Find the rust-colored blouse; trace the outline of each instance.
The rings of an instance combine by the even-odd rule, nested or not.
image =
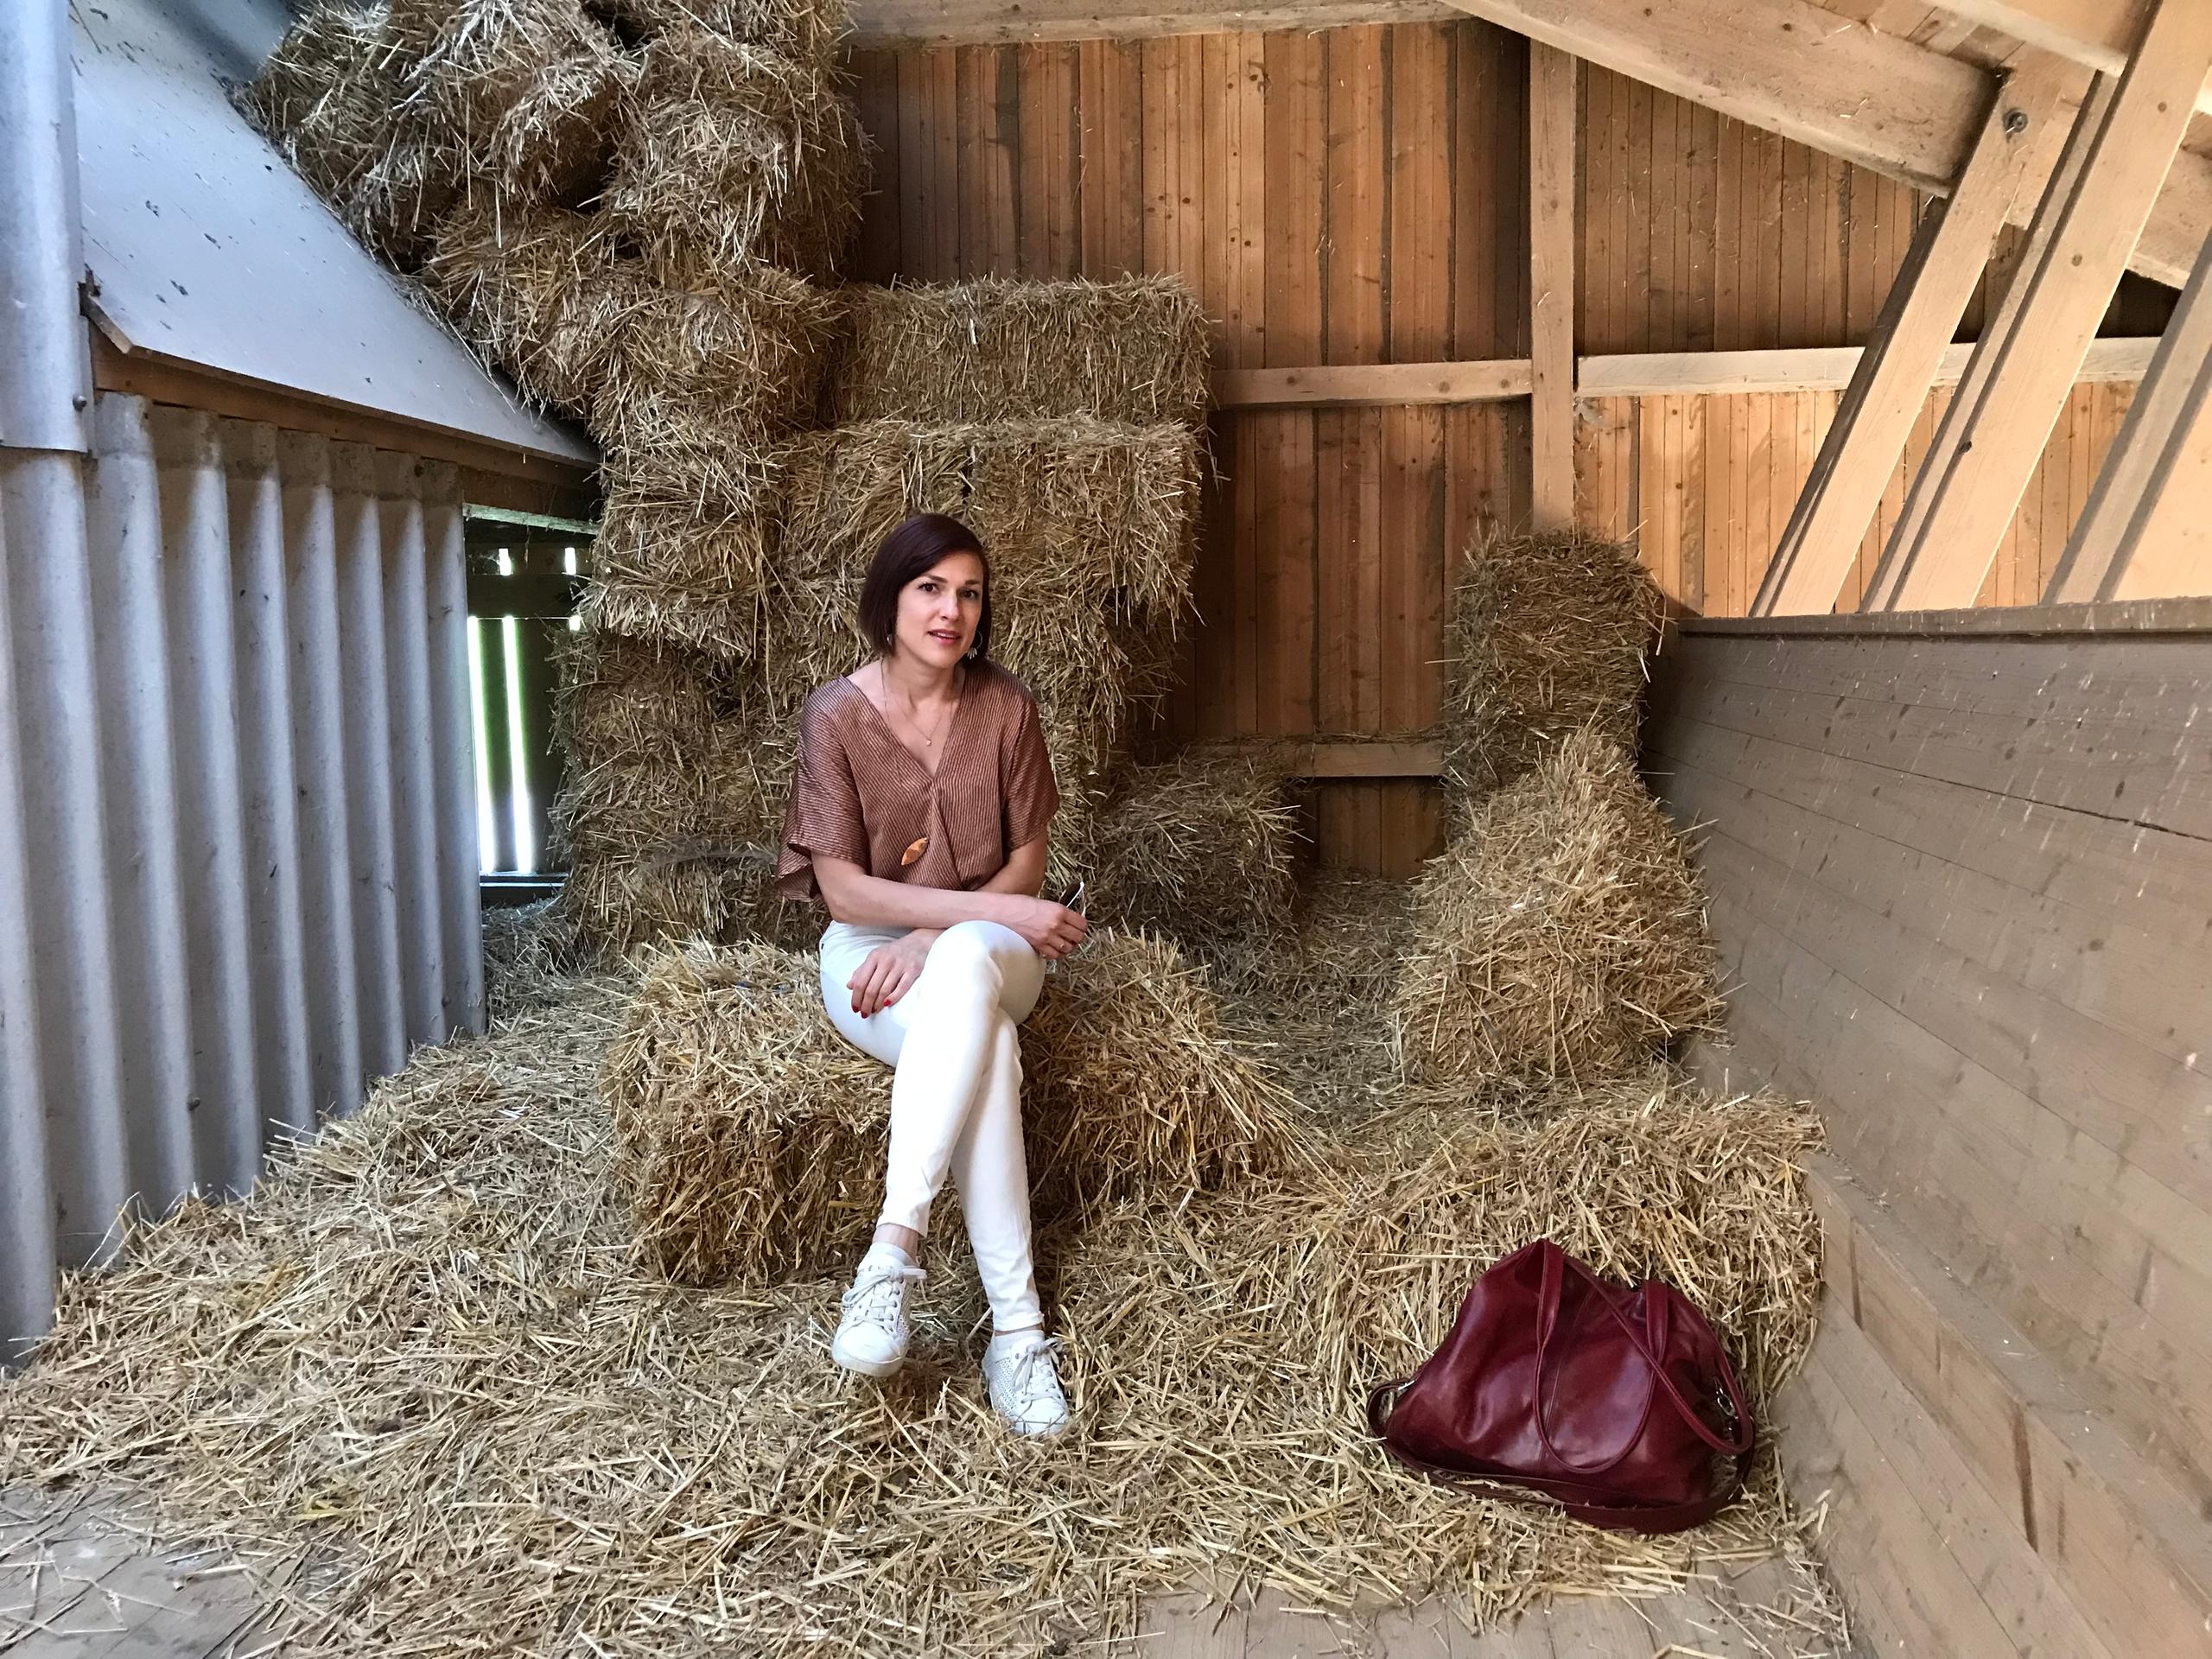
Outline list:
[[[978,889],[1002,868],[1012,851],[1043,836],[1060,801],[1034,702],[1021,681],[993,664],[968,664],[965,686],[944,740],[945,749],[935,775],[899,741],[880,710],[849,677],[817,689],[800,713],[798,752],[777,874],[778,889],[793,899],[817,895],[811,859],[818,855],[849,861],[876,877],[944,889]]]

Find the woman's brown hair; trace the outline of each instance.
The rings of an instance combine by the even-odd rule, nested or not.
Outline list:
[[[954,553],[973,553],[983,565],[982,596],[977,624],[968,656],[979,660],[988,656],[992,614],[988,558],[975,533],[957,519],[938,513],[922,513],[909,517],[887,534],[874,556],[862,586],[856,613],[860,629],[873,648],[887,654],[893,646],[899,596],[905,587]]]

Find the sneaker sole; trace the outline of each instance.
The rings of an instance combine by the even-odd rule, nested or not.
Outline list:
[[[849,1354],[842,1347],[841,1342],[833,1339],[832,1358],[840,1367],[852,1373],[876,1380],[886,1378],[896,1374],[903,1366],[905,1357],[901,1356],[886,1361],[867,1360]]]

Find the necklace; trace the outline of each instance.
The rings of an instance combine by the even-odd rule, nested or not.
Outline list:
[[[950,710],[939,720],[934,731],[925,730],[913,716],[911,709],[903,711],[897,708],[898,698],[887,681],[885,687],[885,706],[899,719],[913,734],[920,739],[926,748],[933,748],[957,712],[960,696],[957,690]]]

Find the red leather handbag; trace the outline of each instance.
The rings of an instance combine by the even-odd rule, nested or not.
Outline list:
[[[1675,1288],[1657,1279],[1632,1288],[1608,1284],[1547,1238],[1497,1262],[1471,1287],[1449,1337],[1412,1377],[1384,1384],[1370,1395],[1369,1423],[1387,1452],[1402,1465],[1433,1478],[1482,1486],[1506,1482],[1505,1497],[1540,1494],[1588,1524],[1649,1533],[1678,1532],[1709,1520],[1739,1491],[1755,1446],[1755,1427],[1733,1368],[1711,1324]]]

